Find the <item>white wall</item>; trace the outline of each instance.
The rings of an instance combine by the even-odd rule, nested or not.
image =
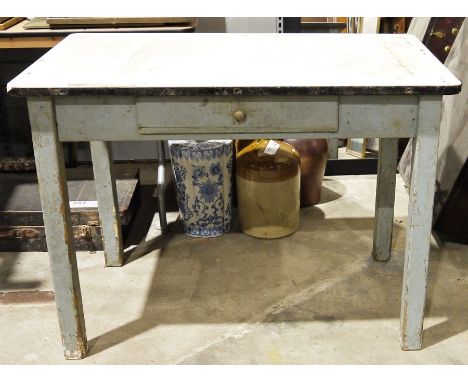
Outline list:
[[[237,17],[233,18],[227,17],[226,20],[226,32],[231,33],[276,33],[277,21],[277,17]]]

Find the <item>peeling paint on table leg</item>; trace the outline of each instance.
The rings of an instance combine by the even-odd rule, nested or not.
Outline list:
[[[124,262],[124,258],[119,208],[115,180],[113,177],[113,167],[112,148],[110,142],[92,141],[90,143],[96,191],[101,226],[103,235],[104,251],[106,266],[122,266]]]
[[[68,192],[65,171],[62,145],[58,139],[53,97],[29,97],[28,105],[41,202],[49,257],[54,287],[55,299],[65,358],[70,359],[82,358],[86,355],[87,341],[75,248],[72,232]]]
[[[418,131],[413,143],[413,157],[407,231],[401,307],[401,346],[403,350],[419,350],[422,346],[422,337],[427,275],[432,223],[438,141],[441,106],[441,96],[422,96],[419,101],[418,124]]]

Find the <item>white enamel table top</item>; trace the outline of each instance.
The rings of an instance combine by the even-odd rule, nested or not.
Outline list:
[[[79,34],[70,35],[9,83],[8,90],[17,95],[115,94],[124,95],[241,95],[292,94],[454,94],[459,92],[461,83],[412,35],[300,34],[149,34],[143,33],[113,34]]]

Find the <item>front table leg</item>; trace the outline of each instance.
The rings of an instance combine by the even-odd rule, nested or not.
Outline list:
[[[53,98],[49,97],[29,97],[28,105],[39,187],[50,263],[63,348],[66,359],[79,359],[84,358],[87,352],[87,344],[85,324],[77,265],[75,248],[70,216],[69,201],[62,146],[58,139]]]
[[[91,141],[90,143],[92,158],[95,183],[96,193],[98,204],[100,223],[102,228],[104,249],[105,262],[106,266],[122,266],[124,261],[120,215],[115,180],[113,177],[113,163],[111,142]]]
[[[395,193],[396,173],[398,150],[398,139],[394,138],[381,138],[379,141],[379,153],[378,164],[377,187],[375,209],[374,231],[372,255],[375,260],[380,261],[386,261],[390,259],[391,255],[391,247],[393,226]]]
[[[401,345],[403,350],[419,350],[422,346],[422,336],[428,262],[431,235],[437,155],[441,105],[441,96],[421,96],[419,102],[417,135],[413,141],[413,157],[407,230],[401,306]]]

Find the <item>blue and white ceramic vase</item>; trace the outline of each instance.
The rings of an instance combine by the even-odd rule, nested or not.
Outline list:
[[[185,233],[191,236],[202,237],[212,237],[221,235],[230,230],[232,213],[232,186],[233,148],[231,140],[186,141],[169,141],[171,157],[177,192],[177,200]]]

